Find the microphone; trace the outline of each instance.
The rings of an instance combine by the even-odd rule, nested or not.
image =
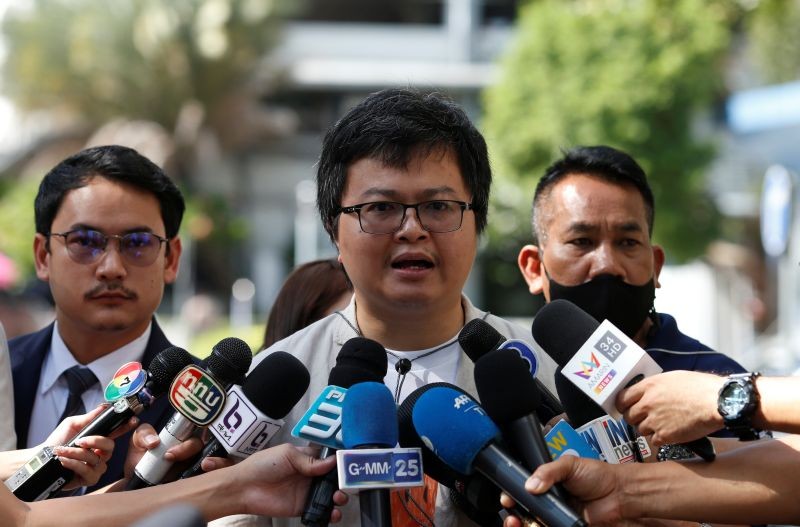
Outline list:
[[[528,367],[537,389],[541,396],[541,403],[536,410],[540,422],[547,422],[554,417],[565,413],[559,401],[535,375],[538,363],[535,352],[528,345],[521,341],[509,341],[487,322],[481,319],[473,319],[464,326],[458,336],[459,344],[473,362],[477,362],[480,358],[489,353],[507,346],[515,351],[528,363]]]
[[[135,468],[134,473],[125,490],[131,490],[159,484],[173,463],[164,459],[164,454],[172,447],[186,441],[198,428],[208,426],[221,411],[225,403],[226,389],[232,384],[241,381],[249,368],[252,358],[252,353],[248,345],[239,338],[229,337],[217,342],[206,362],[207,371],[193,365],[187,366],[172,383],[169,393],[169,401],[176,411],[159,434],[160,443],[154,449],[146,451]]]
[[[392,394],[383,383],[373,382],[364,382],[353,385],[349,390],[343,404],[342,417],[343,446],[348,449],[381,449],[394,448],[398,442],[398,431],[397,412]],[[360,490],[359,497],[362,527],[392,527],[389,487]]]
[[[255,367],[246,378],[240,389],[236,384],[228,391],[226,403],[220,415],[209,427],[213,437],[204,448],[199,460],[181,475],[181,479],[191,477],[203,472],[201,464],[206,457],[231,457],[242,459],[264,448],[284,424],[283,419],[307,390],[310,380],[308,369],[295,357],[283,351],[278,351],[269,355]]]
[[[192,363],[191,357],[184,349],[171,347],[162,351],[152,359],[147,371],[137,376],[128,386],[128,391],[82,429],[66,445],[74,448],[79,439],[90,435],[108,436],[132,417],[139,414],[167,390],[172,379],[187,365]],[[60,464],[51,447],[47,446],[42,449],[29,461],[4,482],[16,497],[24,501],[37,501],[50,498],[74,477],[74,473]],[[137,363],[127,363],[122,369]],[[134,386],[144,380],[143,386]]]
[[[298,431],[299,436],[314,442],[320,443],[324,440],[330,441],[341,433],[341,403],[347,388],[361,382],[382,382],[386,374],[388,363],[385,348],[375,341],[361,337],[356,337],[345,342],[337,356],[335,365],[329,373],[328,386],[313,403],[309,411],[298,423],[293,432]],[[302,524],[313,527],[324,527],[328,525],[333,507],[333,495],[338,488],[337,473],[336,469],[332,469],[327,474],[315,477],[310,486],[301,519]],[[313,434],[304,435],[299,433],[303,428],[303,424],[314,422],[324,425],[324,430],[315,429]],[[336,442],[322,446],[318,459],[324,459],[336,452]],[[322,416],[320,412],[328,414]],[[327,415],[337,416],[332,418]]]
[[[637,382],[647,375],[663,371],[644,350],[607,320],[600,324],[592,317],[577,306],[563,299],[557,299],[545,305],[538,313],[532,324],[533,338],[559,366],[555,381],[560,396],[562,388],[566,393],[571,393],[572,406],[584,406],[584,411],[572,410],[584,414],[580,419],[590,418],[586,422],[597,418],[595,407],[600,406],[604,413],[619,419],[621,415],[614,405],[619,391]],[[713,461],[715,456],[712,444],[706,436],[684,445],[706,461]],[[566,388],[572,383],[580,393],[572,392],[572,388]],[[566,402],[562,395],[562,402]]]
[[[521,460],[524,467],[532,473],[538,466],[552,461],[536,411],[542,400],[534,380],[529,374],[526,362],[512,349],[501,349],[485,355],[476,362],[474,372],[476,387],[482,404],[488,415],[503,431],[503,436],[509,444],[512,450]],[[566,499],[567,493],[557,485],[550,490],[561,501]]]
[[[518,505],[538,522],[553,527],[569,527],[586,525],[569,507],[550,493],[535,495],[529,494],[523,486],[530,474],[495,444],[500,435],[500,431],[477,402],[464,391],[452,385],[432,387],[420,395],[412,411],[413,426],[423,442],[427,443],[440,459],[458,473],[469,474],[477,470],[510,496]]]
[[[450,383],[438,382],[425,385],[417,389],[407,396],[398,408],[399,438],[401,446],[421,449],[424,469],[426,474],[450,490],[450,498],[471,520],[480,525],[487,526],[493,525],[502,526],[502,518],[498,515],[502,507],[500,503],[500,489],[479,472],[468,475],[458,473],[439,459],[417,433],[412,421],[412,410],[421,394],[434,387],[450,387]]]

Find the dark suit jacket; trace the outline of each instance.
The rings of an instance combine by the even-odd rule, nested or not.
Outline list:
[[[15,427],[17,436],[18,448],[26,448],[30,421],[44,360],[49,351],[54,323],[39,331],[17,337],[8,342],[11,364],[14,391]],[[89,487],[88,491],[104,486],[123,477],[123,467],[132,431],[117,439],[112,457],[108,463],[108,469],[95,487]],[[165,397],[161,397],[139,415],[140,420],[152,424],[158,433],[174,411]],[[140,362],[146,367],[157,354],[171,345],[154,318],[151,333],[142,358]],[[103,387],[110,379],[100,380]]]

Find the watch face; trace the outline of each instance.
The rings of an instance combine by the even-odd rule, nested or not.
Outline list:
[[[747,405],[750,399],[748,391],[744,386],[737,382],[728,384],[723,390],[720,406],[727,416],[734,417],[738,415]]]

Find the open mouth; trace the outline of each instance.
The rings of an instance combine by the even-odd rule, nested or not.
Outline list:
[[[429,261],[425,260],[417,259],[410,259],[408,260],[397,261],[392,263],[392,267],[396,269],[411,270],[418,270],[429,269],[433,267],[433,263]]]

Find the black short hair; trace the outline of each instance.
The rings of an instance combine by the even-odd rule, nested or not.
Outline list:
[[[392,168],[405,168],[413,158],[439,150],[451,151],[455,155],[466,186],[472,194],[477,233],[482,232],[486,225],[491,177],[491,172],[485,140],[458,105],[438,93],[422,93],[414,89],[384,89],[367,97],[330,128],[325,136],[317,172],[317,204],[322,221],[331,239],[335,241],[335,228],[349,166],[362,159],[373,158]]]
[[[85,149],[63,160],[47,173],[40,184],[34,203],[36,232],[45,235],[49,234],[54,219],[67,193],[72,190],[87,185],[92,178],[99,177],[133,186],[153,194],[158,200],[167,238],[171,239],[177,235],[185,209],[185,204],[181,192],[163,170],[133,149],[117,145],[108,145]]]
[[[543,177],[539,180],[534,194],[532,220],[534,244],[543,245],[545,233],[539,211],[542,200],[548,196],[553,186],[567,176],[573,174],[588,174],[619,185],[633,185],[643,198],[646,210],[649,236],[652,236],[654,222],[655,208],[653,194],[644,171],[638,163],[628,154],[609,146],[600,145],[596,146],[579,146],[564,152],[563,157],[547,168]]]

